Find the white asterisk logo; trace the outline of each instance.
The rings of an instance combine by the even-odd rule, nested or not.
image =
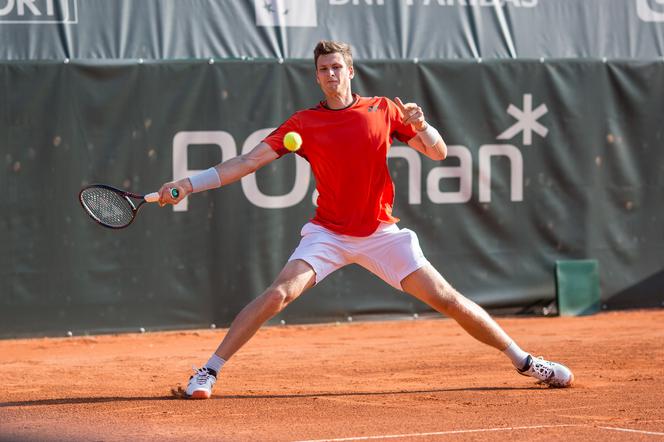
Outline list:
[[[523,110],[518,109],[515,105],[510,104],[506,112],[518,120],[517,122],[502,133],[496,139],[504,140],[511,139],[520,132],[523,132],[523,144],[529,147],[532,143],[532,132],[535,132],[544,138],[548,133],[548,129],[537,121],[541,117],[548,112],[546,104],[541,104],[533,110],[532,107],[532,94],[523,94]]]

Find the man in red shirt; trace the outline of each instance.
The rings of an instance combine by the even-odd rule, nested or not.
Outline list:
[[[244,345],[265,322],[277,314],[305,291],[342,266],[356,262],[394,287],[413,296],[456,321],[474,338],[503,352],[512,362],[518,372],[555,387],[568,387],[574,379],[572,372],[564,365],[534,357],[521,349],[482,308],[456,291],[424,257],[414,231],[398,228],[392,212],[394,190],[387,166],[387,151],[395,137],[433,160],[444,160],[448,149],[437,130],[427,123],[422,110],[417,104],[381,97],[365,98],[352,93],[351,86],[354,71],[350,45],[332,41],[320,41],[314,51],[317,81],[325,97],[317,106],[295,113],[252,150],[196,175],[163,185],[160,191],[160,204],[175,204],[188,195],[235,182],[289,152],[283,145],[284,135],[292,130],[300,134],[305,142],[297,152],[310,163],[319,193],[315,217],[302,228],[301,242],[271,286],[238,314],[220,345],[207,363],[192,374],[185,395],[192,398],[209,398],[219,372],[224,363]],[[172,198],[172,188],[179,189],[179,198]]]

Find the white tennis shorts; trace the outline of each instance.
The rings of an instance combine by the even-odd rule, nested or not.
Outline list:
[[[365,237],[358,237],[338,234],[321,226],[308,222],[301,230],[301,239],[300,243],[288,261],[299,259],[308,263],[316,273],[316,284],[334,271],[346,265],[354,263],[367,269],[398,290],[402,290],[401,281],[407,276],[428,263],[421,250],[417,236],[414,232],[408,229],[401,229],[395,224],[382,223],[372,235]]]

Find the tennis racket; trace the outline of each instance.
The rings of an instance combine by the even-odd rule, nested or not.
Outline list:
[[[111,186],[100,184],[94,184],[84,187],[79,193],[79,200],[83,208],[92,219],[102,226],[113,229],[120,229],[128,227],[134,220],[141,206],[146,202],[159,202],[159,193],[155,192],[144,195],[136,194],[118,189]],[[173,187],[170,194],[176,199],[179,195],[179,191]]]

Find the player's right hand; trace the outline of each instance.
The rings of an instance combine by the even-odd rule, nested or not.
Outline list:
[[[180,180],[163,184],[159,190],[159,205],[162,207],[168,204],[174,205],[178,203],[193,191],[190,179],[188,178],[184,178]],[[177,197],[173,197],[173,189],[177,190]]]

